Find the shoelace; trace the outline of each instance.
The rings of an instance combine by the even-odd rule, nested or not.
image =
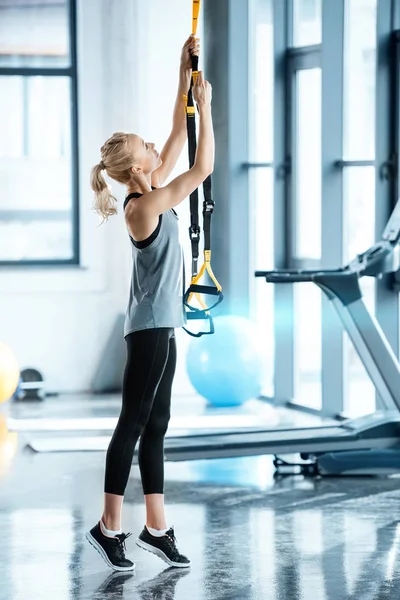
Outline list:
[[[166,534],[166,537],[168,541],[168,544],[173,551],[177,554],[175,555],[179,555],[179,551],[177,547],[178,540],[177,539],[173,528],[170,528]]]
[[[133,534],[131,533],[124,534],[124,533],[116,536],[119,541],[118,547],[119,555],[120,558],[125,558],[126,544],[126,539],[130,537]]]

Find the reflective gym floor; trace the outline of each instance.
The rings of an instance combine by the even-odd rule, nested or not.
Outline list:
[[[55,453],[35,454],[24,446],[30,434],[19,433],[18,450],[13,458],[12,436],[0,452],[0,600],[95,600],[99,599],[186,600],[398,600],[400,581],[400,479],[342,479],[306,480],[301,477],[274,479],[271,457],[166,463],[166,497],[169,523],[175,525],[179,548],[193,560],[189,571],[169,569],[157,558],[135,547],[135,537],[143,527],[144,512],[137,466],[133,467],[124,507],[124,529],[134,534],[127,541],[127,555],[137,563],[135,574],[112,574],[95,551],[87,545],[83,535],[101,515],[104,455],[100,453]],[[17,418],[32,417],[34,409],[22,405],[10,409]],[[93,408],[93,416],[115,415],[115,405],[105,403],[102,409]],[[66,404],[53,401],[50,413],[62,419],[66,414]],[[85,415],[91,415],[90,403],[86,403]]]

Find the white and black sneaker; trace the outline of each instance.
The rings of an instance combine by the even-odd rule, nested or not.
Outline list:
[[[100,522],[86,533],[86,538],[91,545],[97,550],[109,567],[116,571],[132,571],[135,567],[134,563],[125,557],[125,549],[126,551],[125,540],[133,534],[130,533],[126,534],[122,533],[114,537],[105,536],[101,530]]]
[[[185,556],[180,553],[176,545],[177,541],[172,527],[163,535],[159,537],[151,535],[146,526],[145,526],[141,533],[136,541],[136,544],[143,549],[148,551],[156,555],[166,562],[169,566],[181,568],[188,568],[191,564],[190,560]]]

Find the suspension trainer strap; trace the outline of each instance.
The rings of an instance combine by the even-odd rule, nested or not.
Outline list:
[[[198,266],[200,234],[199,215],[199,198],[198,189],[194,190],[190,196],[190,221],[189,234],[191,242],[192,262],[191,284],[185,294],[184,299],[184,304],[188,310],[186,315],[188,320],[206,320],[209,325],[209,330],[198,333],[194,333],[185,328],[186,332],[195,337],[200,337],[201,335],[214,333],[214,326],[210,311],[223,301],[222,289],[211,268],[211,219],[214,208],[214,202],[212,198],[212,192],[211,177],[209,176],[203,183],[203,192],[204,196],[203,209],[204,253],[204,262],[199,271]],[[191,83],[186,100],[189,165],[190,169],[194,165],[197,147],[196,128],[196,112],[192,90],[198,76],[198,56],[192,55],[192,72]],[[200,4],[200,0],[193,0],[192,34],[196,35]],[[200,285],[199,281],[207,272],[215,286]],[[211,306],[207,306],[203,299],[202,294],[217,297]],[[193,298],[195,298],[200,308],[192,305]]]
[[[196,128],[195,109],[192,90],[194,79],[198,72],[198,56],[192,56],[192,75],[191,84],[187,98],[187,109],[186,107],[187,117],[188,147],[189,159],[189,167],[192,168],[195,162],[196,150]],[[192,259],[192,278],[196,276],[198,272],[199,245],[200,237],[199,214],[199,193],[197,187],[190,195],[190,219],[189,236],[191,241]]]
[[[192,3],[192,35],[196,35],[197,31],[198,21],[198,17],[200,9],[200,0],[193,0]]]

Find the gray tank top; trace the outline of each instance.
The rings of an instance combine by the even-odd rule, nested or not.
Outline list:
[[[171,328],[182,327],[186,321],[183,303],[184,285],[184,269],[183,252],[179,237],[178,217],[173,209],[159,216],[158,226],[151,236],[144,241],[136,242],[130,237],[131,242],[133,266],[128,307],[126,314],[124,330],[124,336],[139,330],[159,328]],[[128,195],[124,203],[124,211],[131,198],[139,198],[141,194],[136,193]]]

